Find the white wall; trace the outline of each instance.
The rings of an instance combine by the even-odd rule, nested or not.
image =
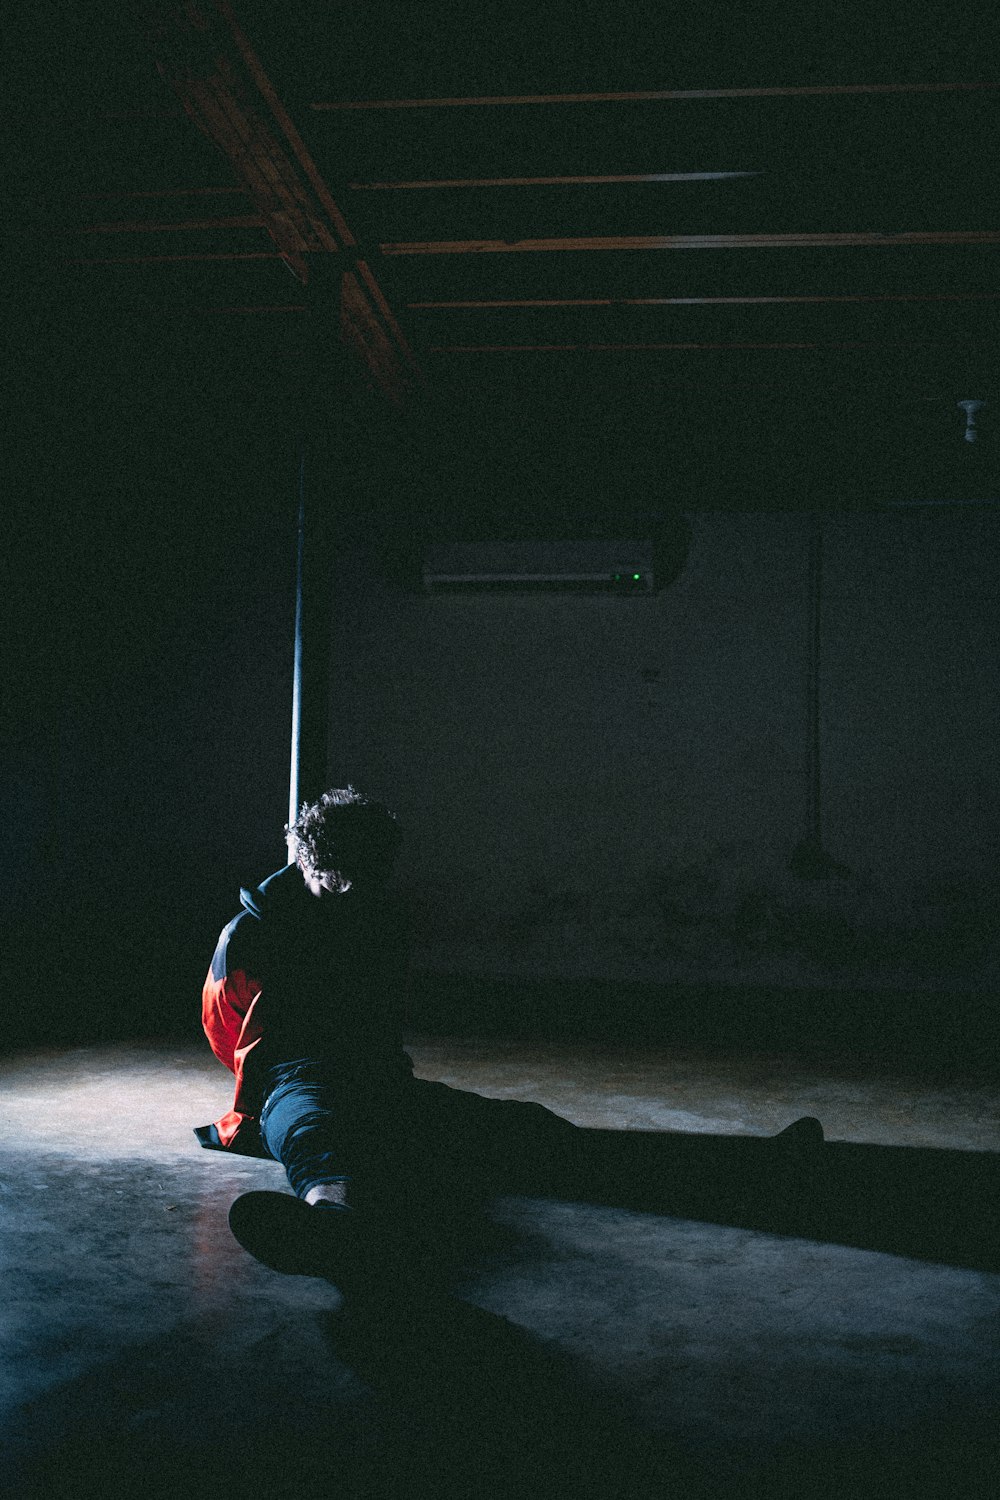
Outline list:
[[[338,577],[331,729],[331,780],[371,787],[398,811],[410,836],[402,874],[418,919],[418,962],[435,969],[531,976],[736,984],[973,986],[996,979],[994,864],[1000,841],[1000,796],[997,789],[1000,516],[978,508],[839,515],[824,522],[823,697],[824,844],[851,875],[827,881],[804,881],[789,873],[788,856],[806,830],[806,682],[808,517],[784,513],[695,515],[688,567],[671,587],[652,599],[564,596],[409,597],[388,588],[371,556],[347,557]]]

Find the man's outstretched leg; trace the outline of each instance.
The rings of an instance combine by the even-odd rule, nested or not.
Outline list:
[[[681,1214],[733,1210],[762,1204],[779,1205],[784,1197],[800,1200],[821,1159],[824,1132],[818,1119],[805,1116],[771,1137],[579,1127],[538,1103],[487,1098],[438,1084],[416,1082],[436,1142],[435,1160],[447,1163],[456,1187],[470,1168],[477,1173],[485,1196],[522,1193]]]
[[[284,1166],[293,1194],[261,1191],[244,1194],[230,1207],[229,1222],[234,1236],[247,1251],[270,1268],[287,1273],[325,1276],[344,1287],[375,1279],[387,1264],[391,1249],[387,1227],[398,1222],[391,1214],[395,1120],[390,1095],[374,1086],[352,1100],[352,1090],[316,1062],[305,1060],[274,1070],[260,1118],[261,1137],[270,1155]]]
[[[802,1206],[808,1198],[822,1162],[823,1128],[818,1118],[802,1117],[771,1137],[643,1130],[639,1131],[577,1127],[561,1120],[557,1127],[542,1118],[526,1122],[524,1149],[508,1165],[509,1190],[689,1217],[720,1217]],[[531,1153],[529,1131],[535,1134],[537,1150]]]

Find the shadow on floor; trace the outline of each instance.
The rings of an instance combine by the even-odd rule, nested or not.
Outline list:
[[[354,1314],[349,1306],[323,1319],[332,1349],[394,1407],[401,1441],[382,1454],[369,1496],[440,1496],[444,1500],[565,1500],[627,1500],[714,1500],[728,1490],[746,1500],[952,1500],[953,1495],[993,1497],[1000,1442],[972,1419],[930,1423],[917,1433],[895,1434],[871,1441],[788,1445],[762,1462],[750,1451],[741,1457],[732,1487],[716,1471],[641,1429],[622,1401],[595,1390],[570,1357],[500,1317],[444,1295],[405,1305],[390,1322]]]
[[[372,1494],[515,1500],[598,1500],[598,1496],[646,1500],[709,1500],[729,1491],[746,1500],[949,1500],[959,1493],[971,1500],[994,1496],[1000,1440],[978,1420],[962,1416],[922,1425],[918,1431],[870,1439],[786,1445],[763,1460],[747,1451],[728,1481],[643,1431],[631,1420],[624,1404],[590,1389],[569,1358],[502,1318],[448,1297],[436,1296],[403,1309],[392,1324],[354,1316],[349,1307],[324,1319],[331,1347],[405,1417],[403,1451],[385,1454]]]
[[[577,1360],[502,1317],[447,1295],[436,1293],[402,1301],[383,1317],[347,1304],[324,1320],[333,1351],[379,1393],[395,1413],[393,1439],[380,1456],[372,1494],[448,1497],[578,1497],[583,1500],[617,1497],[709,1496],[714,1490],[697,1464],[664,1441],[642,1430],[620,1399],[595,1389]]]
[[[261,1323],[222,1389],[211,1324],[184,1326],[49,1392],[23,1413],[26,1455],[18,1476],[8,1467],[5,1494],[15,1500],[98,1494],[105,1500],[213,1500],[232,1493],[242,1500],[330,1500],[565,1500],[706,1500],[730,1489],[743,1499],[918,1500],[994,1494],[998,1443],[962,1415],[864,1444],[797,1446],[761,1462],[748,1452],[735,1487],[721,1483],[707,1453],[704,1464],[643,1424],[566,1351],[447,1292],[464,1266],[484,1255],[508,1263],[525,1252],[524,1236],[491,1222],[475,1202],[452,1203],[448,1213],[428,1212],[407,1290],[384,1307],[349,1300],[304,1317],[322,1330],[321,1356],[304,1377],[287,1331],[268,1333],[265,1312],[250,1300],[243,1311],[249,1329]],[[1000,1270],[1000,1158],[995,1154],[829,1143],[812,1155],[783,1157],[764,1139],[586,1130],[573,1170],[561,1184],[554,1173],[543,1184],[535,1167],[511,1172],[503,1191],[521,1190],[837,1243],[986,1271]]]
[[[454,1198],[429,1215],[409,1266],[421,1290],[374,1316],[348,1302],[324,1323],[334,1353],[383,1396],[417,1442],[392,1456],[392,1474],[406,1493],[421,1494],[421,1476],[435,1475],[434,1495],[553,1497],[715,1497],[730,1488],[744,1500],[950,1500],[953,1495],[993,1497],[1000,1449],[992,1424],[958,1411],[904,1433],[785,1446],[764,1458],[748,1451],[738,1462],[738,1483],[728,1484],[707,1454],[705,1466],[642,1430],[621,1401],[597,1390],[572,1358],[505,1320],[447,1295],[448,1277],[479,1257],[509,1264],[526,1250],[525,1238],[477,1213],[473,1202],[457,1212]],[[564,1176],[526,1160],[509,1168],[504,1189],[723,1224],[985,1271],[1000,1271],[1000,1155],[829,1142],[811,1152],[786,1152],[763,1138],[588,1130],[577,1132]]]
[[[511,1189],[754,1229],[990,1272],[1000,1271],[1000,1153],[828,1142],[811,1152],[783,1152],[776,1139],[655,1132],[587,1130],[578,1132],[584,1148],[568,1173],[544,1175],[525,1171],[523,1185]]]
[[[874,1440],[790,1446],[762,1461],[749,1451],[728,1479],[661,1437],[643,1430],[621,1399],[597,1388],[572,1357],[501,1317],[439,1292],[398,1300],[389,1312],[350,1304],[309,1315],[318,1323],[329,1355],[328,1401],[314,1391],[308,1412],[298,1407],[293,1367],[283,1365],[288,1342],[263,1336],[255,1360],[231,1372],[240,1396],[236,1411],[205,1378],[203,1411],[177,1400],[210,1373],[205,1338],[187,1326],[46,1395],[31,1414],[37,1427],[60,1437],[17,1473],[8,1467],[4,1495],[13,1500],[99,1495],[104,1500],[294,1500],[683,1500],[711,1500],[730,1492],[745,1500],[955,1500],[994,1496],[999,1443],[963,1416]],[[345,1367],[364,1383],[345,1394]]]
[[[432,1293],[395,1302],[392,1312],[345,1304],[310,1316],[319,1322],[329,1357],[329,1402],[313,1389],[298,1407],[291,1335],[262,1337],[231,1377],[241,1403],[235,1422],[232,1403],[209,1376],[213,1358],[202,1334],[184,1327],[60,1387],[22,1412],[19,1425],[34,1454],[6,1470],[5,1500],[47,1500],[68,1495],[99,1496],[106,1500],[214,1500],[231,1494],[249,1500],[514,1500],[659,1500],[673,1492],[699,1500],[713,1493],[697,1464],[639,1428],[618,1399],[593,1389],[573,1359],[505,1319],[445,1295]],[[204,1409],[192,1413],[190,1393],[203,1379]],[[255,1309],[246,1308],[251,1330]]]

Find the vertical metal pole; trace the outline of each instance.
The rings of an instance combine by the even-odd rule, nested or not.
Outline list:
[[[300,450],[298,490],[298,503],[294,643],[288,817],[288,824],[294,822],[300,806],[303,684],[302,676],[303,658],[303,618],[305,539],[305,446],[303,441]],[[288,851],[287,862],[292,863],[295,855]]]
[[[337,266],[324,268],[318,263],[310,266],[310,285],[314,310],[308,324],[316,341],[303,368],[306,379],[301,398],[294,661],[289,796],[289,823],[295,819],[301,806],[316,800],[329,785],[329,758],[335,518],[332,497],[350,427],[349,419],[356,373],[345,365],[346,348],[326,337],[331,315],[339,313],[340,275]],[[321,256],[319,262],[335,259]]]
[[[809,598],[810,614],[807,693],[808,699],[808,818],[809,835],[818,851],[822,846],[822,764],[820,734],[820,691],[823,536],[822,518],[818,512],[813,514],[811,524],[809,570]]]

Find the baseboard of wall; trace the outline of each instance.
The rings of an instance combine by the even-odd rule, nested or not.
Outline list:
[[[995,994],[946,991],[860,990],[677,985],[667,986],[552,979],[530,981],[485,974],[422,972],[413,975],[407,1019],[414,1029],[432,1032],[649,1045],[681,1045],[853,1057],[894,1064],[925,1073],[1000,1074],[998,998]]]

